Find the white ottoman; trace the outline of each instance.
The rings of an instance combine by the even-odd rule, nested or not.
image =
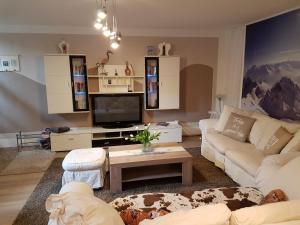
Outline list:
[[[93,188],[98,188],[103,187],[104,183],[105,176],[108,168],[106,157],[106,151],[101,148],[91,148],[89,149],[79,149],[73,150],[67,154],[63,161],[62,166],[64,170],[62,181],[63,186],[68,183],[73,181],[77,181],[84,182],[88,184]]]

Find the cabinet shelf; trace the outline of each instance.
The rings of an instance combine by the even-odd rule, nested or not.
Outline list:
[[[119,79],[117,78],[121,78],[125,79],[123,78],[131,79],[140,78],[144,78],[144,76],[114,76],[108,75],[110,76],[95,75],[88,75],[89,78],[104,78],[102,79],[109,78],[115,78]]]

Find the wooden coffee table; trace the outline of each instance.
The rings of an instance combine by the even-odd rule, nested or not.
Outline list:
[[[192,184],[192,156],[182,147],[176,143],[169,143],[165,144],[159,144],[153,145],[154,149],[153,153],[144,153],[141,151],[142,147],[141,145],[114,146],[109,148],[110,178],[110,190],[113,192],[118,192],[122,191],[122,183],[127,182],[151,179],[182,176],[182,184],[187,185]]]

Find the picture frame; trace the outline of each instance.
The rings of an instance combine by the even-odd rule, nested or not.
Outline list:
[[[0,58],[0,72],[19,72],[20,70],[19,60],[19,56],[17,55],[1,55]]]

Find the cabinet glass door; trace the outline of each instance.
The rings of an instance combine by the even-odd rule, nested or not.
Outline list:
[[[159,89],[158,91],[159,85],[158,87],[159,81],[159,62],[158,57],[146,57],[145,60],[145,82],[146,88],[145,86],[146,97],[145,95],[146,101],[146,109],[154,109],[159,108]]]
[[[89,110],[88,101],[88,92],[87,79],[86,60],[85,56],[70,56],[70,63],[71,73],[72,85],[73,101],[73,105],[74,111],[87,111]]]

